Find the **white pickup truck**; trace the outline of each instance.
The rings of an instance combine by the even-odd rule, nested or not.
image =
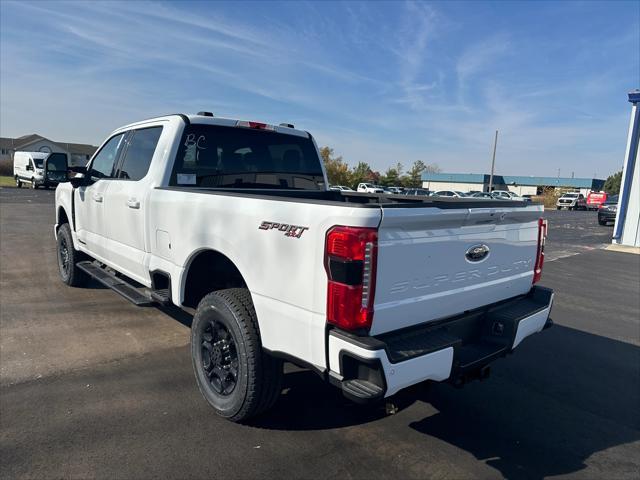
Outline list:
[[[205,111],[195,115],[171,115],[131,124],[114,131],[80,172],[56,188],[56,232],[59,272],[65,284],[76,286],[93,277],[138,305],[172,304],[192,313],[191,352],[197,384],[207,401],[225,418],[241,422],[270,408],[280,395],[283,359],[313,370],[352,400],[364,403],[380,400],[421,381],[447,381],[458,384],[487,375],[490,362],[511,352],[525,338],[549,326],[553,292],[537,285],[543,266],[546,229],[541,206],[512,201],[496,202],[490,199],[445,198],[330,191],[314,139],[309,133],[284,124],[280,126],[218,118]]]

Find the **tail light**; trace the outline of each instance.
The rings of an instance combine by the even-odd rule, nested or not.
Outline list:
[[[275,126],[259,122],[249,121],[237,121],[236,123],[236,127],[241,127],[262,130],[266,130],[275,131]]]
[[[535,264],[534,269],[533,284],[534,284],[540,281],[542,275],[542,271],[544,263],[544,248],[547,232],[547,220],[539,217],[538,222],[538,230],[537,251]]]
[[[328,275],[327,312],[327,322],[346,330],[367,329],[371,327],[374,311],[373,307],[374,303],[378,235],[376,228],[336,226],[329,230],[326,238],[325,255],[325,267]]]

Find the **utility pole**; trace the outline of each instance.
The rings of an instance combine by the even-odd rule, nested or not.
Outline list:
[[[493,182],[494,172],[495,162],[497,143],[498,135],[498,131],[497,129],[495,133],[494,146],[492,160],[490,177],[489,186],[489,192],[490,194],[493,188]]]

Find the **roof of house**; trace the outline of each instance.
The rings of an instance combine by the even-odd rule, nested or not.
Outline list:
[[[532,176],[512,176],[494,175],[494,185],[551,186],[581,188],[590,188],[599,189],[603,186],[605,181],[601,179],[585,178],[552,177]],[[485,174],[469,174],[447,173],[422,173],[422,181],[458,183],[469,183],[488,184],[491,175]]]
[[[62,149],[71,154],[87,155],[91,155],[96,151],[98,147],[92,145],[75,143],[61,142],[53,141],[37,134],[29,134],[16,138],[12,138],[0,137],[0,147],[3,148],[17,150],[22,150],[35,142],[44,140],[55,144]]]

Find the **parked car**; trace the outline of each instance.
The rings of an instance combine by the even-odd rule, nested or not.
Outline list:
[[[600,206],[607,201],[608,195],[606,192],[590,192],[587,196],[586,205],[588,210],[598,210]]]
[[[488,375],[491,362],[512,352],[527,337],[551,325],[552,290],[539,286],[544,260],[546,228],[542,206],[520,204],[503,208],[498,216],[483,201],[470,199],[462,205],[449,198],[415,200],[395,195],[335,196],[328,184],[313,137],[307,131],[261,123],[218,118],[204,112],[198,115],[169,115],[124,126],[111,133],[81,173],[56,188],[55,200],[57,261],[62,281],[70,286],[82,286],[90,276],[138,305],[174,305],[192,315],[190,352],[194,374],[202,395],[221,417],[240,422],[269,409],[280,396],[284,359],[314,371],[352,400],[363,403],[379,401],[407,387],[424,381],[451,382],[457,385]],[[100,308],[94,303],[86,318],[87,325],[100,321],[90,313]],[[545,353],[534,348],[531,357]]]
[[[436,191],[431,194],[432,196],[449,197],[453,197],[462,198],[468,196],[463,192],[459,191],[445,190],[439,190],[441,191]]]
[[[402,194],[404,190],[404,188],[403,187],[391,186],[386,188],[387,191],[392,194]]]
[[[563,208],[567,208],[569,210],[587,210],[587,205],[586,200],[583,194],[576,192],[569,192],[561,196],[557,201],[556,205],[557,211]]]
[[[428,189],[416,188],[408,188],[403,191],[402,194],[405,195],[429,196],[431,194],[430,193]]]
[[[598,223],[601,225],[606,225],[611,222],[615,222],[617,212],[618,208],[618,195],[613,195],[608,197],[606,201],[599,206],[598,211]]]
[[[374,193],[384,193],[384,189],[380,186],[368,183],[360,183],[357,188],[357,192]]]
[[[329,187],[330,190],[339,191],[348,191],[353,192],[354,190],[349,187],[345,186],[338,185],[334,185]]]
[[[515,193],[510,191],[500,190],[493,190],[491,193],[492,197],[496,199],[510,200],[519,201],[530,201],[524,197],[520,196]]]
[[[494,197],[488,192],[475,192],[470,195],[470,197],[477,198],[486,198],[493,199]]]

